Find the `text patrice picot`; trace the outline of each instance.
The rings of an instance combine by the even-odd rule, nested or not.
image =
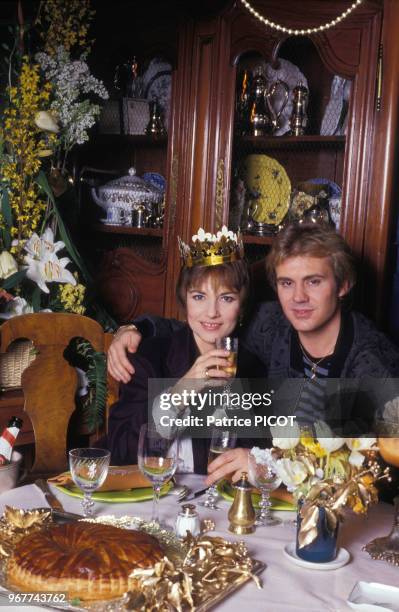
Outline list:
[[[189,408],[194,409],[198,412],[205,408],[223,406],[231,410],[237,409],[248,410],[262,406],[271,407],[273,392],[257,393],[198,392],[194,390],[184,390],[179,393],[164,392],[159,395],[159,408],[165,412],[173,408],[185,409]],[[165,414],[158,419],[161,426],[189,427],[208,426],[233,426],[248,427],[252,425],[273,426],[292,426],[296,420],[296,416],[278,415],[254,415],[253,419],[236,415],[219,417],[209,414],[204,417],[191,414],[180,416]]]

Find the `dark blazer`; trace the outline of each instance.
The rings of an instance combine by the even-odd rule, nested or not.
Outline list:
[[[119,401],[111,409],[108,424],[107,446],[111,451],[111,462],[115,465],[131,464],[137,462],[138,439],[141,425],[148,422],[148,381],[152,378],[181,378],[189,369],[199,354],[190,328],[186,325],[168,338],[149,338],[142,341],[137,353],[128,356],[135,369],[135,374],[129,383],[121,386]],[[246,349],[240,347],[238,354],[237,375],[244,378],[261,376],[265,376],[265,369],[262,363]],[[196,473],[206,474],[209,445],[209,439],[192,438],[194,469]],[[253,445],[254,440],[240,440],[238,445],[249,447]]]

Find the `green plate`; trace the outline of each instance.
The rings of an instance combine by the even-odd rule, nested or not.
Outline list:
[[[221,496],[228,501],[233,501],[234,494],[234,490],[230,483],[226,481],[223,481],[217,485],[218,490]],[[271,508],[274,510],[297,511],[297,506],[288,502],[276,499],[271,496],[271,500],[272,504]],[[255,508],[259,508],[259,503],[261,496],[257,493],[252,493],[252,501]]]
[[[141,488],[122,491],[94,492],[92,496],[93,501],[115,503],[137,502],[149,500],[153,499],[153,491],[151,487],[146,488]],[[75,497],[82,498],[84,493],[76,486],[65,487],[60,485],[55,485],[58,490],[68,495]],[[161,488],[161,496],[165,495],[170,491],[173,486],[173,482],[168,482]]]

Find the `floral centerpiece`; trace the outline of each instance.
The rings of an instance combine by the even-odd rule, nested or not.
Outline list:
[[[313,543],[319,535],[321,513],[325,516],[327,529],[332,534],[336,532],[339,521],[343,520],[345,506],[357,514],[365,514],[370,504],[379,501],[375,482],[383,478],[389,478],[388,468],[382,469],[377,460],[377,447],[376,438],[372,437],[344,438],[336,436],[324,422],[317,422],[314,427],[316,436],[295,426],[289,432],[290,437],[273,436],[273,447],[265,451],[270,468],[278,475],[297,501],[299,506],[298,547],[300,549]]]
[[[107,320],[106,314],[99,304],[90,303],[92,277],[79,254],[61,214],[58,198],[69,190],[74,195],[73,186],[68,178],[67,165],[71,150],[89,139],[89,128],[95,124],[101,108],[98,102],[106,99],[108,95],[103,83],[90,74],[87,58],[92,42],[88,37],[89,26],[94,14],[90,7],[90,0],[48,0],[40,2],[38,15],[32,24],[24,23],[20,2],[18,6],[18,24],[14,31],[14,40],[7,48],[7,83],[3,114],[0,118],[0,319],[8,319],[13,316],[45,310],[87,314]],[[79,352],[86,359],[88,355],[87,345]]]

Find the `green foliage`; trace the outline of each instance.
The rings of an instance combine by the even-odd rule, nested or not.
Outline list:
[[[107,382],[106,359],[105,353],[96,351],[92,347],[91,343],[86,340],[79,338],[76,345],[77,354],[83,359],[84,364],[82,368],[86,373],[89,385],[89,392],[84,403],[84,410],[85,422],[90,432],[94,431],[102,425],[104,419],[107,397]]]

